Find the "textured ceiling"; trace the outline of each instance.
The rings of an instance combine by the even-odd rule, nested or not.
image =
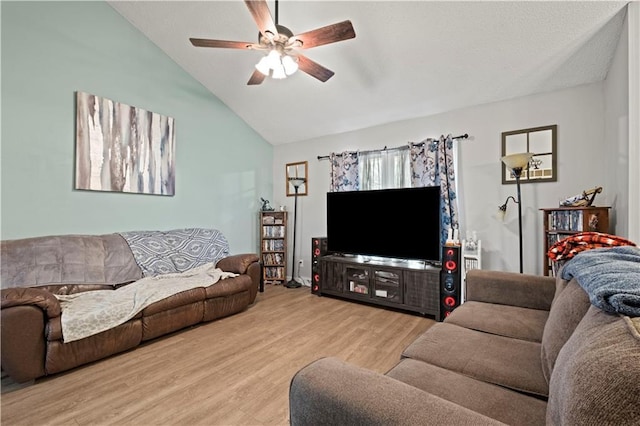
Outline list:
[[[296,34],[349,19],[355,28],[357,38],[306,50],[305,55],[336,73],[324,84],[300,71],[285,80],[266,79],[262,85],[250,87],[246,84],[262,54],[256,51],[193,47],[189,41],[190,37],[254,42],[258,35],[256,25],[242,0],[227,1],[108,1],[111,6],[267,140],[274,145],[294,142],[531,94],[600,81],[605,78],[619,38],[627,2],[583,1],[548,2],[526,1],[507,2],[384,1],[313,1],[283,0],[279,2],[279,24],[286,26]],[[274,16],[274,1],[268,1]]]

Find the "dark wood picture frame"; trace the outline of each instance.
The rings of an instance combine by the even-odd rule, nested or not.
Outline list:
[[[524,152],[530,152],[534,154],[527,169],[523,171],[522,175],[519,183],[553,182],[557,181],[557,125],[549,125],[505,132],[502,133],[502,156]],[[515,178],[507,167],[501,163],[502,169],[502,184],[516,184]]]
[[[304,178],[304,183],[299,187],[297,195],[300,196],[306,196],[308,193],[308,161],[300,161],[302,162],[287,163],[285,167],[286,191],[286,196],[295,196],[295,189],[293,185],[290,181],[290,178]]]

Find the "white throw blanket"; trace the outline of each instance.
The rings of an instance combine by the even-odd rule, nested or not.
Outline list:
[[[67,295],[57,295],[62,309],[61,320],[63,339],[64,343],[81,339],[108,330],[126,322],[147,306],[180,292],[199,287],[207,287],[214,284],[224,278],[237,276],[238,274],[223,271],[215,267],[215,263],[209,263],[185,272],[160,275],[151,277],[147,277],[114,290],[99,290]]]

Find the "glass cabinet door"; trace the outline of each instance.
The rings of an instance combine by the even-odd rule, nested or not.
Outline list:
[[[373,274],[374,275],[373,284],[374,289],[373,294],[374,297],[400,303],[402,302],[401,285],[401,273],[399,272],[387,270],[375,270]]]
[[[369,270],[366,268],[350,267],[346,267],[346,281],[347,283],[345,291],[347,292],[359,294],[364,295],[370,295],[370,283]]]

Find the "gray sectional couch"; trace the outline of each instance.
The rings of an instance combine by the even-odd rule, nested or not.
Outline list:
[[[577,280],[492,271],[472,270],[467,274],[467,301],[443,321],[432,326],[405,349],[399,362],[385,374],[369,371],[335,358],[320,359],[303,368],[293,377],[290,387],[290,419],[292,425],[431,425],[473,425],[496,424],[527,425],[640,425],[640,318],[608,313],[595,306]]]

